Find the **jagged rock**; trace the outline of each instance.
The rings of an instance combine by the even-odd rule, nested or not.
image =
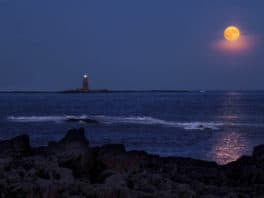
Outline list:
[[[101,162],[105,167],[107,169],[111,169],[122,173],[134,171],[139,169],[144,163],[148,157],[145,152],[135,151],[126,152],[124,146],[122,145],[117,144],[113,145],[107,145],[103,146],[98,150],[97,155],[97,160]]]
[[[122,175],[118,173],[119,174],[114,174],[110,176],[105,179],[104,184],[110,187],[125,187],[126,185],[126,177],[125,179],[124,175]]]
[[[102,148],[101,146],[98,152],[98,155],[105,155],[103,154],[111,155],[122,154],[126,152],[124,145],[120,144],[105,144],[107,145],[103,145]]]
[[[235,198],[264,197],[264,145],[259,146],[254,149],[253,156],[245,156],[240,158],[236,161],[223,166],[218,165],[213,162],[209,162],[187,158],[175,157],[162,157],[148,154],[142,151],[127,151],[122,144],[108,145],[94,148],[90,148],[89,143],[84,134],[84,128],[69,130],[61,141],[55,142],[51,142],[47,147],[31,148],[29,144],[29,140],[28,136],[21,136],[0,142],[0,197],[82,197],[105,198],[111,197],[128,198],[190,198],[199,197],[203,198],[224,197]]]
[[[98,176],[97,180],[99,184],[100,183],[104,183],[107,178],[112,176],[113,175],[118,174],[118,172],[116,172],[110,169],[105,169],[107,170],[102,170]]]
[[[194,192],[188,184],[178,184],[176,190],[178,193],[179,197],[184,198],[194,198],[196,197],[196,193]]]
[[[27,135],[22,135],[18,136],[9,140],[6,140],[0,141],[0,152],[1,150],[0,156],[4,156],[17,155],[15,156],[22,155],[27,155],[31,153],[31,147],[29,141],[29,136]]]
[[[86,139],[83,128],[79,128],[81,129],[73,129],[69,130],[65,136],[61,141],[57,142],[50,142],[48,146],[48,152],[55,155],[58,159],[59,164],[62,166],[69,168],[73,170],[75,175],[77,176],[88,175],[90,171],[90,170],[93,166],[93,162],[91,150],[89,146],[89,141]]]
[[[73,129],[69,130],[59,143],[60,144],[65,144],[70,143],[77,142],[82,146],[87,147],[89,146],[89,142],[86,138],[84,133],[84,131],[85,133],[84,128],[81,128],[77,129]]]
[[[55,154],[60,158],[65,161],[78,157],[81,155],[85,155],[90,149],[89,148],[89,143],[84,134],[84,130],[85,129],[81,128],[79,129],[75,129],[69,130],[65,136],[61,141],[57,142],[49,142],[48,148],[47,149],[49,153]]]
[[[254,147],[253,154],[254,159],[259,161],[264,160],[264,144],[262,145],[261,145]]]
[[[95,187],[94,187],[93,191],[90,195],[91,197],[98,198],[128,198],[132,198],[132,195],[131,197],[129,189],[125,188],[120,188],[111,187],[103,185]]]
[[[73,129],[69,130],[63,138],[58,142],[49,142],[48,147],[48,149],[52,151],[56,151],[56,149],[60,149],[69,147],[73,147],[75,149],[73,150],[78,152],[83,151],[87,151],[85,150],[89,148],[89,142],[86,138],[84,132],[84,128],[79,128],[81,129]]]

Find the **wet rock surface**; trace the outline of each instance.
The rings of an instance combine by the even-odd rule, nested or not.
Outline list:
[[[257,146],[254,150],[252,156],[244,156],[234,162],[221,166],[213,162],[177,157],[162,157],[148,154],[142,151],[127,151],[123,145],[117,144],[111,144],[93,148],[89,146],[89,141],[85,138],[84,128],[69,130],[63,139],[57,142],[50,142],[47,147],[31,148],[29,141],[29,137],[26,135],[19,136],[9,140],[0,141],[0,197],[34,197],[38,198],[55,197],[119,198],[194,198],[198,197],[205,198],[259,198],[264,197],[264,145]]]

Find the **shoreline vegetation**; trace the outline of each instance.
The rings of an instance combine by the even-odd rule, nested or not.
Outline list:
[[[11,139],[0,141],[0,197],[32,197],[36,198],[73,197],[104,198],[226,198],[259,198],[264,197],[264,145],[255,147],[252,156],[243,156],[236,161],[223,165],[219,165],[213,162],[180,157],[161,157],[157,155],[152,155],[142,151],[126,151],[124,145],[120,144],[109,144],[97,147],[91,147],[88,140],[85,136],[85,132],[83,128],[69,130],[63,138],[57,142],[49,142],[48,146],[34,147],[30,146],[30,140],[28,135],[21,135]]]

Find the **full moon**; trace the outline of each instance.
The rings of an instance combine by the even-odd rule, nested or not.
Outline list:
[[[231,41],[235,41],[239,39],[240,35],[240,31],[237,27],[233,26],[231,26],[227,27],[224,31],[224,36],[226,40]]]

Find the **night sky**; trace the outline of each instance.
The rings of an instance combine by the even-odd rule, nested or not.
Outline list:
[[[192,90],[219,89],[264,89],[264,49],[263,45],[264,27],[264,1],[260,0],[251,1],[247,0],[178,0],[154,0],[112,1],[67,0],[0,0],[0,90],[53,90],[70,89],[80,87],[83,73],[88,73],[91,88],[124,89],[140,90],[151,89],[188,89]],[[224,29],[230,25],[236,25],[247,40],[247,45],[241,50],[234,51],[217,47],[217,43],[224,39],[223,34]]]

